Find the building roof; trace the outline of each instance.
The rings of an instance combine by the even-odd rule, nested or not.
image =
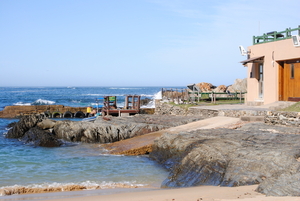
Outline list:
[[[250,58],[249,59],[239,62],[244,64],[242,65],[246,65],[248,63],[259,63],[263,61],[264,56],[260,56],[256,57]]]

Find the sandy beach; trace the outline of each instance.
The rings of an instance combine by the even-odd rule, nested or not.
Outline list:
[[[137,192],[121,193],[109,195],[93,196],[71,198],[59,199],[55,199],[55,201],[78,201],[82,200],[97,201],[95,200],[108,201],[120,200],[127,201],[231,201],[235,200],[252,201],[295,201],[300,200],[300,197],[267,197],[259,193],[255,192],[257,185],[252,186],[234,187],[227,187],[205,186],[194,187],[175,189],[162,189],[150,191]]]
[[[268,197],[259,193],[255,192],[257,185],[250,185],[252,186],[230,187],[205,186],[171,189],[142,189],[144,188],[134,189],[129,191],[124,189],[92,190],[94,191],[82,191],[70,192],[54,193],[36,194],[4,197],[0,197],[0,200],[41,200],[64,201],[80,201],[84,200],[89,201],[115,201],[119,200],[126,201],[235,201],[239,200],[246,201],[299,201],[300,197]]]

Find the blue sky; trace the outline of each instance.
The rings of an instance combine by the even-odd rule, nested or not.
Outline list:
[[[117,0],[0,0],[0,86],[185,86],[192,83],[207,82],[217,85],[231,85],[236,78],[246,78],[246,69],[238,62],[247,58],[240,55],[238,45],[246,47],[252,45],[252,36],[272,31],[282,31],[289,27],[294,28],[300,26],[299,0],[276,0],[270,1],[250,0]]]

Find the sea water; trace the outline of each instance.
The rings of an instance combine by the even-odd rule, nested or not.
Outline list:
[[[19,121],[16,119],[0,119],[0,188],[15,187],[26,187],[30,188],[41,187],[55,187],[67,185],[82,185],[92,189],[95,186],[101,186],[101,188],[106,188],[123,185],[128,186],[147,186],[151,185],[158,186],[167,176],[166,170],[146,156],[118,156],[105,154],[105,150],[101,149],[101,145],[76,143],[68,143],[63,146],[54,148],[36,147],[31,144],[25,144],[17,139],[9,139],[4,137],[9,123]],[[110,95],[117,96],[118,105],[124,104],[124,95],[128,94],[135,95],[140,95],[144,98],[148,98],[152,99],[159,94],[161,87],[0,87],[0,110],[3,110],[5,106],[14,105],[28,105],[57,104],[76,107],[86,107],[96,104],[96,99],[103,96]],[[153,107],[153,102],[150,102],[148,107]],[[79,119],[69,119],[72,120],[81,120]]]

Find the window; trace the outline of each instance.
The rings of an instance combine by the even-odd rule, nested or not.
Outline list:
[[[259,64],[259,76],[258,80],[261,81],[263,81],[263,64]]]
[[[294,64],[290,64],[290,78],[293,79],[294,79]]]

